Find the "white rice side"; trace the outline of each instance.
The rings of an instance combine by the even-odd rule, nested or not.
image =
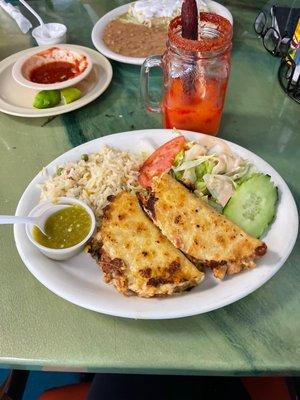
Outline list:
[[[40,186],[41,190],[41,200],[49,200],[54,201],[63,196],[74,197],[86,202],[94,211],[98,224],[100,223],[104,208],[108,203],[107,197],[116,195],[124,190],[135,192],[141,188],[138,183],[137,179],[138,175],[138,170],[142,162],[141,158],[127,152],[124,152],[104,145],[100,152],[88,154],[88,161],[81,160],[77,162],[70,162],[57,168],[62,168],[60,175],[55,175]]]

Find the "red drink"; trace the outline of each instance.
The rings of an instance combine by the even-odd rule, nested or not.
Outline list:
[[[163,126],[167,128],[174,128],[199,132],[211,135],[217,135],[219,128],[224,104],[225,96],[230,70],[230,59],[232,32],[232,26],[228,20],[216,14],[208,13],[200,13],[200,26],[198,40],[184,39],[181,34],[181,17],[174,18],[169,24],[167,49],[163,56],[152,56],[146,59],[141,69],[141,93],[146,107],[149,111],[162,112]],[[161,104],[154,103],[149,95],[149,72],[152,67],[159,67],[163,68],[164,84],[164,91]]]
[[[184,84],[180,78],[175,78],[172,82],[169,89],[165,93],[162,104],[163,124],[165,128],[174,128],[201,132],[212,135],[216,135],[219,129],[225,96],[227,81],[222,83],[215,79],[198,80],[195,84],[195,89],[190,93],[186,92]]]

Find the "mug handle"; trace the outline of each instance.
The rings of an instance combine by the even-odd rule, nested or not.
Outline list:
[[[159,113],[161,112],[161,105],[157,102],[152,100],[149,94],[149,77],[151,68],[158,67],[162,68],[162,56],[155,55],[147,58],[142,65],[140,77],[141,93],[142,102],[148,111]]]

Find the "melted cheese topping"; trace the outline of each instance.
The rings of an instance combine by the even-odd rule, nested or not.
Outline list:
[[[254,258],[259,258],[261,249],[263,255],[266,250],[266,245],[261,241],[250,236],[224,216],[212,208],[204,201],[198,198],[168,174],[164,174],[161,178],[154,179],[153,187],[155,200],[153,212],[154,221],[168,239],[178,248],[193,259],[197,260],[210,267],[226,266],[227,273],[237,273],[243,268],[256,266],[253,262]]]
[[[204,276],[189,260],[164,237],[160,231],[143,212],[138,202],[136,195],[127,192],[123,192],[111,202],[106,211],[100,232],[103,245],[100,263],[107,282],[112,282],[119,291],[125,294],[135,294],[145,298],[159,295],[170,295],[194,286],[202,280]]]

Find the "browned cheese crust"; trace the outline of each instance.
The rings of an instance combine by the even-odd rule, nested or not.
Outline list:
[[[144,208],[162,232],[173,244],[187,255],[193,262],[200,261],[204,266],[212,268],[214,275],[221,279],[227,274],[239,273],[242,269],[255,267],[254,260],[266,254],[267,247],[265,243],[248,235],[240,228],[210,206],[205,201],[198,198],[168,173],[154,180],[152,193],[147,196],[139,196]]]
[[[127,192],[122,192],[114,198],[110,204],[106,207],[102,224],[98,237],[100,236],[102,241],[99,263],[103,271],[105,281],[113,283],[118,291],[126,295],[136,295],[143,297],[164,296],[183,291],[195,286],[203,279],[204,275],[177,249],[163,235],[143,211],[135,195]]]

